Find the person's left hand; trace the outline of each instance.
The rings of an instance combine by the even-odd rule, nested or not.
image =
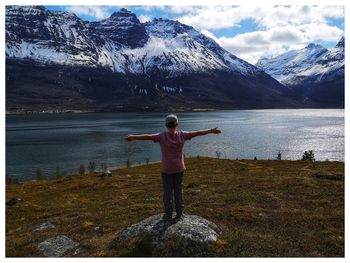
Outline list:
[[[221,132],[222,131],[217,128],[219,127],[216,127],[210,131],[215,134],[220,134]]]

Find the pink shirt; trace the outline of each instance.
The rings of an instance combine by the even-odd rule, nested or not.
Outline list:
[[[170,132],[163,132],[152,135],[154,142],[159,142],[160,144],[162,155],[162,165],[161,172],[164,173],[171,174],[175,173],[182,172],[186,169],[185,166],[184,161],[183,148],[185,141],[190,139],[194,136],[192,132],[182,131],[175,131],[175,134],[171,134]]]

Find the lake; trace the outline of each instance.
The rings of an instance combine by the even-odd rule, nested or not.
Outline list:
[[[6,115],[6,176],[24,181],[36,178],[36,172],[39,168],[45,177],[68,174],[79,171],[81,163],[87,168],[90,161],[95,163],[98,170],[105,164],[108,167],[126,166],[127,159],[133,165],[159,161],[161,157],[159,145],[151,141],[140,141],[124,142],[124,137],[128,134],[155,133],[165,130],[164,119],[168,113],[84,113],[80,114],[56,114]],[[184,150],[186,156],[208,156],[217,157],[217,151],[221,154],[220,158],[241,159],[276,159],[280,150],[283,159],[296,160],[301,158],[304,151],[313,150],[316,160],[337,160],[344,161],[344,109],[277,109],[273,110],[246,110],[203,112],[185,112],[177,113],[181,130],[197,130],[218,127],[222,130],[222,134],[196,137],[186,143]]]

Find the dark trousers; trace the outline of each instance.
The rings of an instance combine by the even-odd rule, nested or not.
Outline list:
[[[182,214],[182,213],[184,209],[183,188],[183,180],[184,172],[179,172],[181,173],[169,174],[162,173],[163,189],[163,194],[164,212],[169,215],[171,215],[173,211],[173,199],[175,199],[175,210],[177,214]]]

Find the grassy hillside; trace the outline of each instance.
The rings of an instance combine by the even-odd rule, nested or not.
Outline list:
[[[226,160],[203,157],[186,159],[187,170],[184,183],[185,207],[187,213],[201,216],[217,224],[223,232],[214,256],[249,257],[344,257],[344,162],[265,161],[241,160]],[[80,243],[79,256],[124,256],[123,252],[113,247],[112,241],[118,231],[147,217],[162,212],[162,193],[160,172],[160,163],[115,170],[112,177],[102,177],[98,174],[80,175],[49,180],[44,180],[6,186],[6,198],[17,197],[23,199],[15,205],[6,209],[6,257],[26,256],[43,256],[37,247],[40,242],[58,235],[65,235]],[[49,221],[56,227],[43,231],[32,231],[33,225]],[[66,255],[71,256],[73,251]]]

